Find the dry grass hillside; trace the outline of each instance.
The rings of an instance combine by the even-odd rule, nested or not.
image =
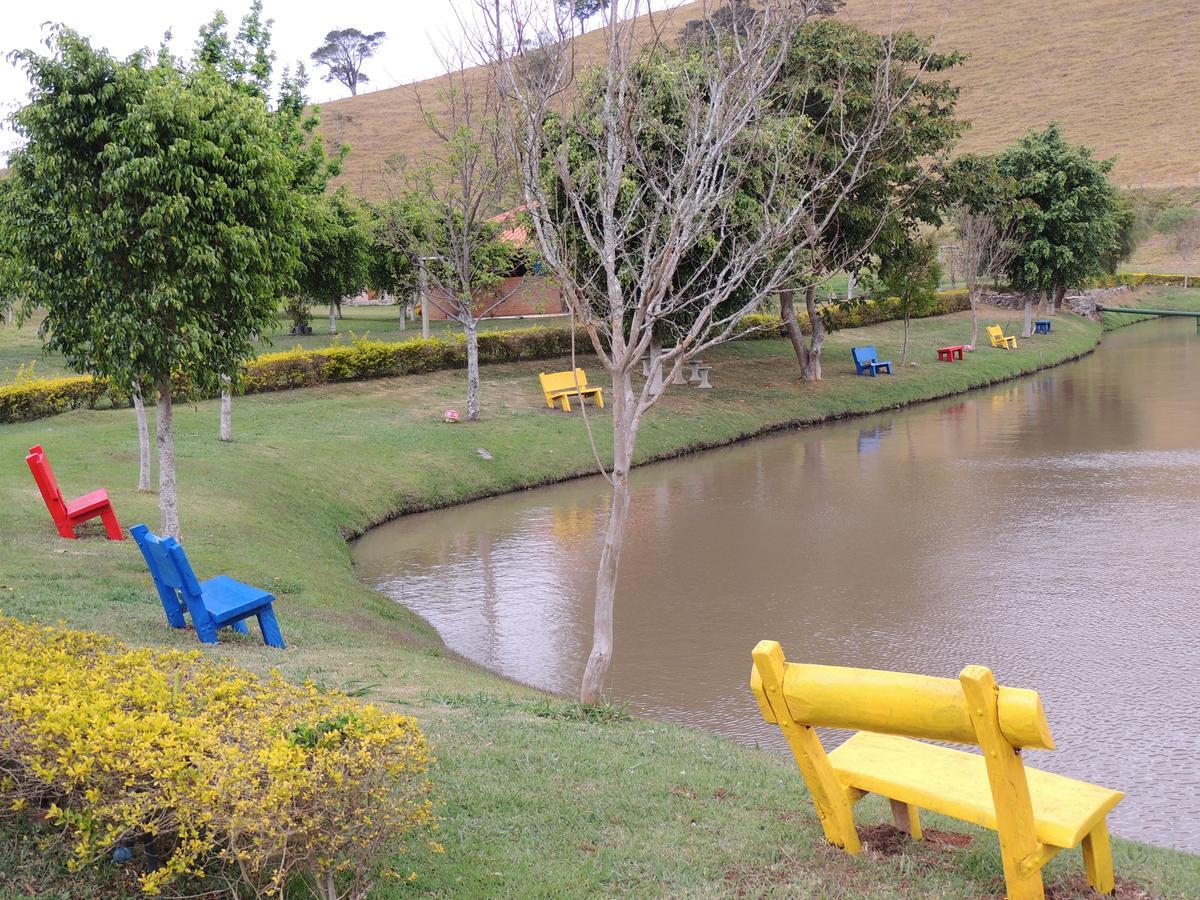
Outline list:
[[[973,124],[962,149],[991,150],[1052,119],[1062,120],[1071,138],[1094,146],[1101,155],[1118,157],[1114,178],[1124,187],[1200,185],[1200,6],[1191,0],[1165,0],[1137,5],[1126,0],[917,0],[850,0],[842,16],[874,29],[907,28],[940,35],[941,46],[970,52],[971,59],[956,76],[963,89],[961,112]],[[380,174],[383,162],[395,153],[414,158],[429,148],[432,140],[419,115],[416,92],[429,99],[438,92],[439,78],[324,104],[325,137],[353,145],[344,180],[357,192],[376,198],[386,190]],[[673,28],[698,15],[705,3],[696,1],[659,16]],[[580,39],[580,54],[584,61],[597,59],[599,39],[594,32]]]

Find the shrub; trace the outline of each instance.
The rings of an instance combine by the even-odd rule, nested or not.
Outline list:
[[[1122,272],[1103,276],[1094,280],[1091,286],[1100,287],[1116,287],[1121,286],[1136,287],[1144,285],[1193,286],[1200,285],[1200,276],[1177,274]]]
[[[159,867],[140,876],[142,890],[153,895],[180,878],[222,869],[257,893],[275,894],[299,875],[326,895],[334,883],[360,892],[402,835],[431,823],[428,745],[414,720],[352,701],[344,695],[286,683],[277,674],[265,679],[192,652],[131,649],[107,637],[56,627],[42,627],[0,619],[0,815],[36,812],[69,853],[68,867],[77,870],[141,836],[153,843]]]
[[[69,410],[85,408],[94,409],[107,393],[107,383],[87,375],[60,378],[26,380],[12,385],[0,386],[0,422],[16,422],[32,420],[61,413]]]

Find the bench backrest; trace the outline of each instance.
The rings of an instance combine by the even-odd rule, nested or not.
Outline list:
[[[995,341],[1000,341],[1004,339],[1004,335],[1001,326],[997,325],[990,326],[987,326],[986,330],[989,338]]]
[[[52,516],[56,520],[65,520],[67,515],[65,502],[55,476],[40,444],[30,448],[26,461],[34,477],[42,497]]]
[[[765,720],[781,726],[816,803],[831,840],[841,846],[854,841],[851,807],[813,728],[832,727],[975,745],[983,749],[1000,831],[1033,826],[1032,808],[1019,749],[1054,749],[1054,744],[1038,693],[1031,690],[997,686],[990,670],[980,666],[966,666],[957,680],[896,672],[786,662],[779,643],[763,640],[754,648],[751,686]]]
[[[852,354],[856,367],[861,369],[878,360],[877,349],[873,346],[858,347],[852,348]]]
[[[130,531],[142,552],[155,583],[169,620],[172,619],[171,600],[186,607],[193,617],[193,624],[203,623],[209,617],[203,606],[201,587],[181,545],[173,537],[161,537],[150,531],[145,524],[133,526]]]
[[[572,374],[570,370],[552,373],[540,373],[539,378],[543,392],[548,392],[576,389],[576,378],[581,389],[587,387],[587,381],[585,371],[577,367]]]

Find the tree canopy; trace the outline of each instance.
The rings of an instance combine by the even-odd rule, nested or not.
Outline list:
[[[272,325],[279,283],[290,278],[295,264],[295,216],[287,189],[293,169],[276,142],[265,106],[204,69],[186,73],[138,53],[122,63],[66,28],[54,33],[52,56],[19,53],[33,86],[31,102],[13,117],[27,143],[11,156],[14,186],[9,199],[18,254],[22,262],[21,289],[29,304],[46,308],[43,331],[48,349],[61,352],[73,368],[130,384],[133,380],[182,374],[198,384],[209,384],[253,353],[252,336]]]
[[[1058,124],[1052,123],[1043,131],[1031,131],[997,155],[998,173],[1013,180],[1018,200],[1023,201],[1017,210],[1016,239],[1019,245],[1010,265],[1009,278],[1016,289],[1033,293],[1078,285],[1091,277],[1103,273],[1121,251],[1123,220],[1132,226],[1130,213],[1124,213],[1117,191],[1108,178],[1114,160],[1097,160],[1088,148],[1067,143]]]
[[[359,85],[368,82],[369,78],[362,70],[365,61],[374,55],[386,37],[386,32],[380,31],[367,34],[356,28],[330,30],[325,37],[325,43],[311,54],[313,62],[326,68],[325,81],[337,81],[343,84],[356,96]]]

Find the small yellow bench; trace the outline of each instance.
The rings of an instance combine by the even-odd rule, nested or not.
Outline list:
[[[1017,340],[1015,336],[1008,336],[1004,335],[1001,326],[998,325],[986,326],[986,331],[990,340],[992,347],[1003,347],[1006,349],[1017,349]]]
[[[967,665],[956,680],[902,673],[786,662],[779,643],[763,640],[754,648],[751,686],[766,721],[780,725],[812,796],[827,840],[853,854],[861,850],[853,815],[853,804],[870,792],[889,798],[895,823],[915,840],[922,837],[918,809],[925,808],[998,831],[1008,898],[1043,898],[1042,867],[1061,850],[1081,845],[1088,884],[1101,893],[1113,893],[1114,879],[1106,816],[1124,796],[1121,792],[1023,766],[1020,750],[1055,748],[1038,694],[1033,690],[998,687],[989,668]],[[827,755],[814,727],[863,729]],[[924,743],[913,738],[977,745],[984,755]]]
[[[604,408],[601,387],[588,387],[585,371],[578,368],[573,371],[566,371],[551,373],[542,372],[539,376],[547,407],[553,408],[556,401],[560,402],[563,411],[570,412],[570,396],[579,396],[581,404],[586,396],[592,396],[597,407]]]

